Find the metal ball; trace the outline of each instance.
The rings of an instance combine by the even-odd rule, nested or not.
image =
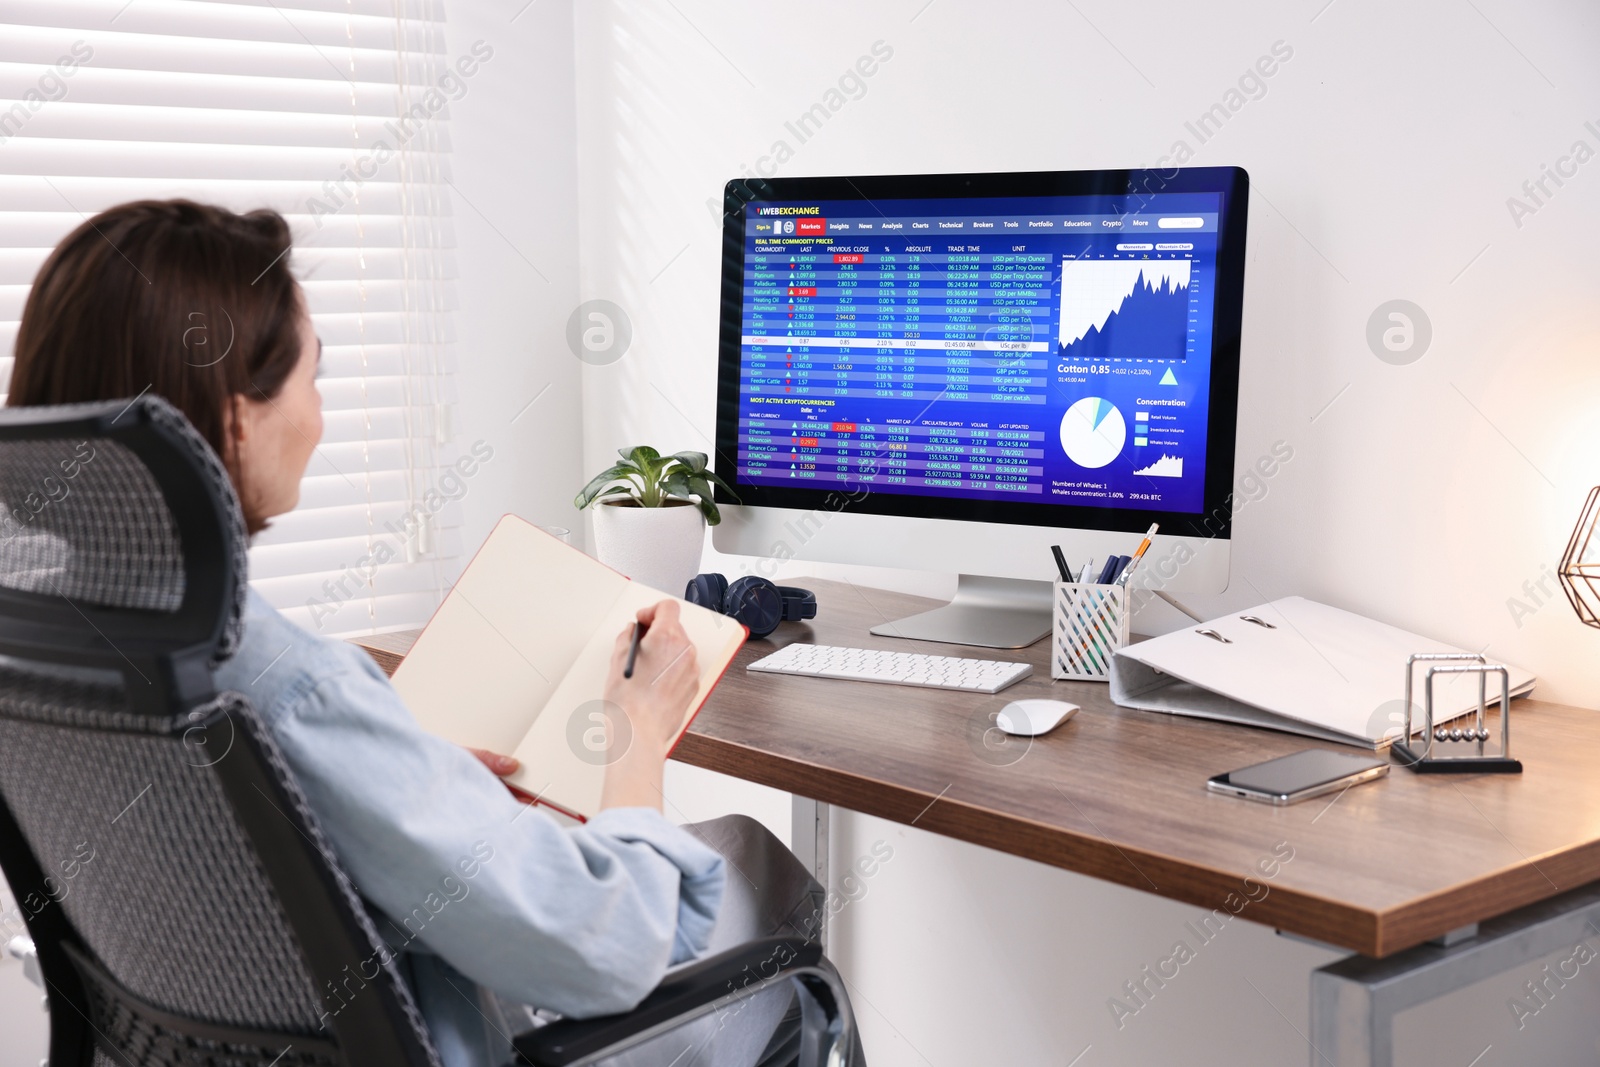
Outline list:
[[[1443,728],[1437,728],[1434,733],[1434,741],[1443,742],[1449,739],[1447,731]]]
[[[1488,741],[1490,738],[1490,730],[1486,727],[1480,727],[1477,732],[1479,741]]]
[[[1452,728],[1450,731],[1450,739],[1453,741],[1458,741],[1462,740],[1462,731],[1458,728]]]

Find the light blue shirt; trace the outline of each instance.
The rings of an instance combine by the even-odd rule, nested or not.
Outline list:
[[[722,896],[725,874],[723,857],[650,808],[608,808],[581,827],[563,827],[544,811],[521,804],[472,754],[421,729],[369,655],[346,642],[314,635],[288,621],[252,590],[240,650],[215,673],[218,689],[244,693],[274,736],[347,873],[374,910],[380,931],[396,949],[447,1067],[498,1067],[509,1059],[509,1027],[490,995],[577,1017],[629,1010],[659,982],[668,967],[705,951]]]

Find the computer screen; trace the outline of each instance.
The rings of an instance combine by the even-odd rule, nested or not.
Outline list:
[[[869,513],[1102,530],[1135,530],[1160,520],[1165,531],[1226,537],[1235,432],[1246,178],[1237,168],[792,179],[730,182],[725,229],[718,469],[747,505],[807,508],[832,489],[853,491],[852,509]]]

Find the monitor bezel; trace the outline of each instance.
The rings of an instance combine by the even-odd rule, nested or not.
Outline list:
[[[1159,522],[1163,533],[1228,540],[1231,533],[1249,178],[1241,167],[1191,168],[734,179],[725,185],[715,472],[737,491],[741,505],[799,510],[835,509],[842,491],[850,495],[849,510],[859,513],[1063,529],[1135,532]],[[975,500],[898,492],[859,492],[862,483],[845,481],[811,488],[762,486],[738,480],[737,471],[746,204],[763,201],[952,199],[969,197],[1112,196],[1189,192],[1220,192],[1206,469],[1200,513],[1036,502]],[[734,499],[718,487],[715,498],[719,504],[734,504]]]

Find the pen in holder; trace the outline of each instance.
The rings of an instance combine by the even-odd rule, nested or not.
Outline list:
[[[1108,681],[1113,653],[1129,641],[1128,587],[1113,584],[1055,582],[1054,586],[1051,678],[1057,679]]]

